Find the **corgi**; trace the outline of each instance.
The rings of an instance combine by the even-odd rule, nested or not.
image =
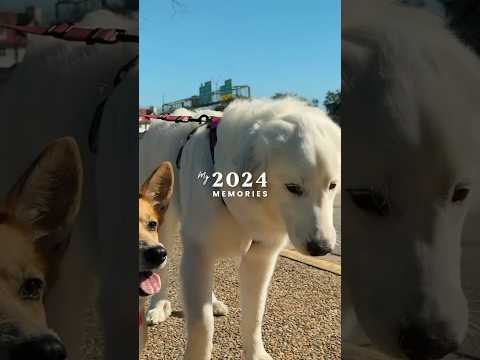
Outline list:
[[[67,358],[67,352],[59,334],[48,326],[47,321],[48,316],[45,305],[45,300],[57,277],[63,254],[68,246],[71,232],[80,207],[83,181],[82,163],[79,150],[74,139],[66,136],[49,144],[17,181],[6,195],[6,199],[0,206],[0,358],[8,360],[34,359],[51,360],[62,360]]]
[[[167,253],[159,238],[159,229],[164,219],[165,213],[168,207],[170,199],[173,193],[174,179],[174,175],[172,165],[168,162],[163,162],[142,185],[139,192],[139,354],[143,350],[147,337],[145,318],[145,307],[148,297],[159,292],[161,288],[161,280],[156,271],[165,266],[167,259]]]

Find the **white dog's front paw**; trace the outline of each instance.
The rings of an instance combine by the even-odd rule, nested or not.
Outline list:
[[[170,301],[166,300],[160,300],[156,305],[156,307],[148,311],[146,317],[147,324],[151,325],[155,325],[166,320],[171,314],[172,313]]]
[[[217,300],[213,302],[213,314],[216,316],[224,316],[228,315],[229,311],[228,306],[222,302]]]
[[[273,358],[264,350],[262,351],[258,351],[254,353],[249,353],[243,352],[242,356],[242,360],[273,360]]]

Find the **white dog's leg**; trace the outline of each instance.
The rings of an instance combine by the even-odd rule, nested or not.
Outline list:
[[[217,298],[214,292],[212,292],[212,296],[213,314],[216,316],[224,316],[228,315],[229,310],[227,305],[225,304]]]
[[[188,241],[184,241],[185,247],[183,256],[181,269],[183,282],[185,313],[187,332],[187,345],[184,357],[184,360],[209,360],[212,353],[214,324],[212,301],[213,273],[215,259],[211,258],[196,246],[189,246]]]
[[[149,308],[146,317],[146,322],[150,325],[155,325],[166,320],[171,314],[172,310],[170,301],[168,299],[169,275],[168,267],[170,259],[172,258],[171,253],[173,251],[176,238],[178,234],[178,221],[174,212],[173,209],[169,209],[165,217],[164,222],[160,228],[159,239],[165,247],[167,251],[167,263],[158,273],[160,276],[162,284],[160,292],[151,297]]]
[[[161,279],[162,285],[160,292],[151,297],[148,313],[147,311],[146,320],[147,324],[151,325],[155,325],[166,320],[170,316],[172,311],[170,302],[168,299],[168,295],[169,273],[168,269],[169,265],[167,260],[167,264],[158,273]],[[168,254],[168,247],[167,252]]]
[[[261,327],[265,309],[265,304],[269,285],[279,251],[279,247],[272,247],[254,241],[247,253],[243,256],[240,267],[240,293],[242,316],[241,331],[244,349],[242,357],[246,360],[272,360],[272,357],[265,351],[262,338]]]

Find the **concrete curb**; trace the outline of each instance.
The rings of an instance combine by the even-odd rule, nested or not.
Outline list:
[[[384,354],[371,345],[356,345],[352,343],[348,342],[342,342],[342,360],[392,360],[393,358],[389,356]],[[447,355],[450,360],[458,360],[470,358],[469,356],[470,355],[460,354],[458,352]],[[470,357],[473,359],[476,357]]]
[[[342,359],[349,360],[387,360],[392,359],[376,350],[371,346],[365,345],[367,346],[360,346],[348,343],[342,343]]]
[[[312,266],[321,270],[327,271],[337,275],[341,276],[341,265],[337,264],[332,261],[312,257],[301,254],[294,250],[284,249],[280,254],[281,256]]]

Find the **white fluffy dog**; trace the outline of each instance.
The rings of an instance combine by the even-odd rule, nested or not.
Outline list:
[[[289,239],[301,253],[318,256],[332,251],[336,241],[336,234],[333,224],[333,202],[340,184],[340,129],[319,109],[292,99],[274,100],[236,101],[227,108],[218,128],[218,141],[214,150],[215,165],[211,158],[208,128],[202,126],[185,142],[188,135],[197,124],[174,124],[161,121],[154,124],[140,142],[140,182],[144,179],[159,162],[168,160],[175,164],[181,146],[185,143],[176,174],[177,179],[173,202],[166,216],[163,239],[171,239],[180,222],[184,249],[181,269],[183,279],[188,337],[185,359],[197,360],[210,359],[212,348],[214,306],[219,313],[224,306],[213,295],[212,277],[216,258],[241,255],[240,274],[242,318],[241,331],[243,342],[244,358],[250,360],[272,359],[264,349],[261,333],[261,327],[268,287],[278,254]],[[209,177],[216,171],[225,175],[234,172],[240,175],[250,172],[254,181],[266,172],[268,197],[224,197],[225,205],[220,198],[212,197],[212,182],[197,178],[204,171]],[[163,320],[171,313],[165,285],[159,297],[153,301],[147,318],[152,324]],[[239,187],[229,188],[225,186],[222,190],[246,190]],[[252,192],[261,188],[255,182]],[[161,273],[162,280],[166,279],[166,270]]]

